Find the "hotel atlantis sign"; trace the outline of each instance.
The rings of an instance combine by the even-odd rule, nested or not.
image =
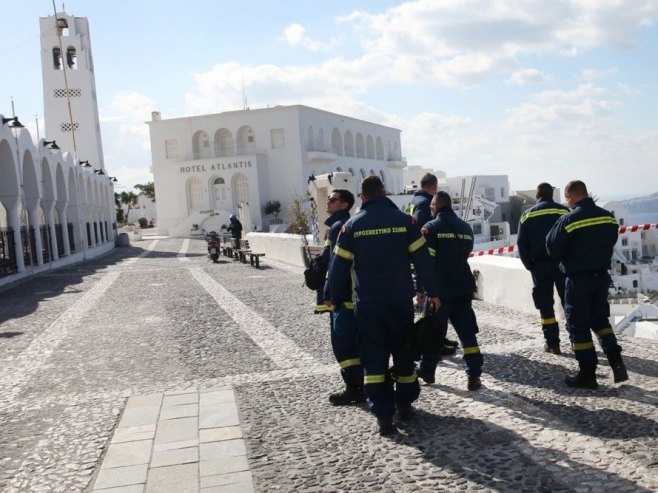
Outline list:
[[[182,174],[193,173],[200,173],[208,171],[214,171],[229,170],[243,168],[252,168],[252,160],[245,160],[243,161],[237,161],[221,163],[217,163],[208,165],[204,164],[202,165],[180,166],[178,171]]]

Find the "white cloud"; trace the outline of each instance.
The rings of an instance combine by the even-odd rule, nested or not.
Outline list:
[[[588,82],[598,80],[610,77],[618,74],[618,69],[616,68],[606,69],[608,70],[590,69],[586,68],[586,69],[581,70],[581,80]]]
[[[425,67],[438,67],[429,74],[434,84],[456,85],[463,82],[470,84],[491,73],[516,71],[517,57],[541,53],[552,53],[564,56],[575,56],[582,51],[597,47],[627,48],[633,44],[640,29],[658,20],[658,3],[651,0],[620,0],[613,3],[596,2],[587,0],[573,0],[557,3],[552,0],[540,0],[529,2],[522,0],[497,1],[420,0],[413,2],[405,2],[377,15],[358,10],[338,20],[353,24],[360,35],[365,53],[377,53],[381,56],[390,58],[393,67],[398,59],[404,59],[404,65],[417,74],[426,73]]]
[[[328,47],[328,45],[315,41],[306,34],[306,29],[298,23],[293,23],[286,27],[283,32],[283,37],[289,44],[301,46],[311,51],[316,51],[324,49]]]
[[[521,69],[514,72],[509,76],[508,81],[509,83],[521,86],[531,83],[537,83],[544,82],[550,79],[550,76],[547,75],[536,69],[532,68],[528,68],[526,69]]]

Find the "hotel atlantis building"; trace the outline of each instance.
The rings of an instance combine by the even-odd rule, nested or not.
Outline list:
[[[263,230],[266,225],[263,208],[268,201],[280,201],[282,219],[287,222],[292,201],[305,195],[309,176],[340,171],[353,173],[358,190],[362,179],[370,175],[379,175],[390,193],[400,193],[403,185],[402,169],[407,165],[401,155],[400,130],[301,105],[225,112],[209,115],[168,119],[162,119],[159,112],[153,112],[149,122],[153,173],[155,183],[158,233],[186,237],[191,231],[218,230],[229,223],[229,215],[237,214],[246,231]]]

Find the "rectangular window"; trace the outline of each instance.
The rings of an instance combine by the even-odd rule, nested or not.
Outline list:
[[[505,191],[504,187],[500,189],[500,191],[501,189],[500,194],[503,199],[505,196]]]
[[[165,144],[166,158],[168,159],[172,159],[177,157],[178,155],[178,151],[177,140],[175,139],[165,140]]]
[[[272,149],[281,149],[285,148],[284,132],[284,128],[279,128],[275,129],[271,129],[270,134],[271,132],[271,145]]]
[[[492,202],[496,202],[495,189],[492,187],[485,187],[484,190],[485,199]]]
[[[482,224],[480,223],[473,223],[473,231],[474,235],[481,235],[482,233]]]
[[[628,239],[626,238],[622,238],[622,246],[628,246]]]

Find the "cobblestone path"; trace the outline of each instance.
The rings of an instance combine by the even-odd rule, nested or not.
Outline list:
[[[223,258],[219,264],[207,263],[203,240],[147,239],[89,262],[38,276],[0,294],[0,492],[63,492],[92,490],[129,399],[151,394],[201,396],[216,389],[233,394],[254,491],[390,491],[579,491],[658,491],[658,343],[637,338],[620,337],[631,380],[616,386],[604,358],[598,371],[600,387],[597,391],[571,390],[562,385],[563,377],[577,366],[565,342],[562,356],[544,354],[536,317],[478,302],[476,307],[485,362],[482,391],[468,393],[460,357],[441,361],[435,385],[423,386],[415,418],[391,439],[378,436],[374,418],[361,408],[336,408],[329,405],[327,395],[342,386],[329,344],[327,315],[313,315],[314,294],[302,285],[301,270],[265,259],[260,270]]]

